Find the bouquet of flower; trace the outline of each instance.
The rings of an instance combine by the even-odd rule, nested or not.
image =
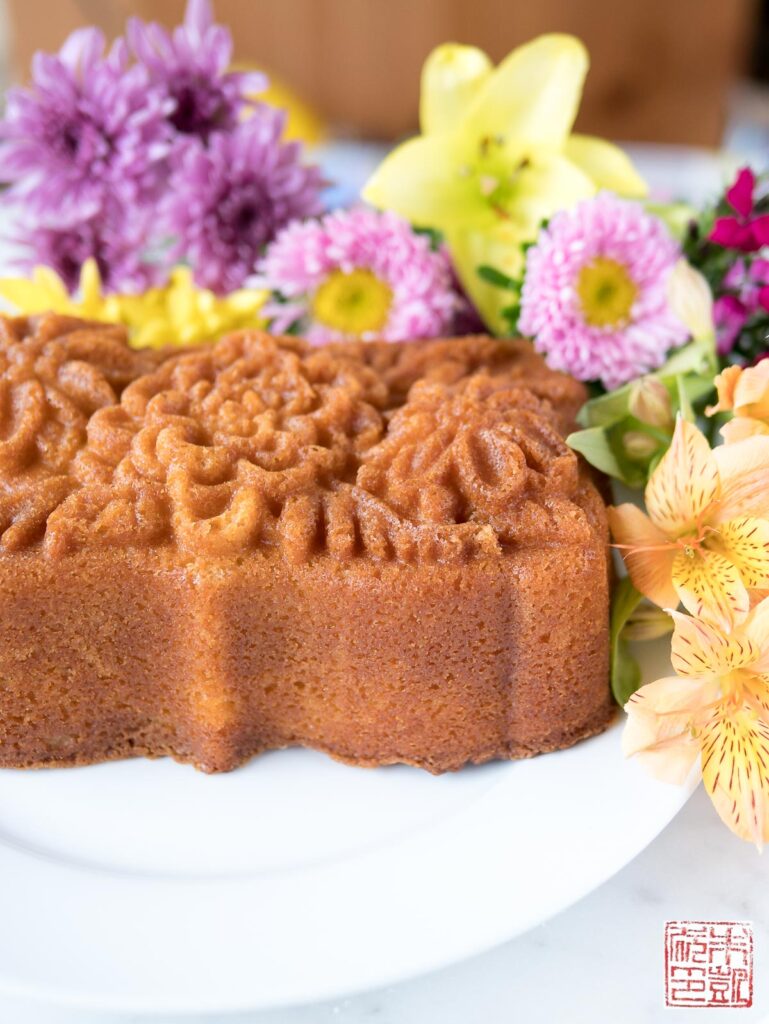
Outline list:
[[[714,207],[701,211],[652,205],[641,178],[623,151],[607,142],[571,132],[589,62],[582,44],[569,36],[547,35],[513,51],[497,68],[475,47],[442,45],[429,56],[422,75],[421,133],[389,154],[363,190],[364,204],[345,210],[323,210],[323,176],[284,135],[285,114],[261,100],[265,76],[229,70],[232,42],[204,0],[189,0],[185,21],[173,34],[133,18],[110,50],[95,28],[74,33],[57,55],[36,55],[31,87],[12,91],[0,130],[0,176],[8,186],[2,198],[32,276],[0,281],[0,294],[25,314],[48,309],[127,324],[134,345],[200,344],[231,328],[259,325],[305,335],[314,345],[345,338],[403,341],[478,330],[526,336],[551,366],[586,382],[591,395],[568,442],[592,464],[628,488],[644,489],[645,509],[626,501],[609,510],[613,541],[628,571],[615,589],[611,627],[613,692],[628,714],[623,745],[661,776],[680,782],[697,762],[718,812],[735,833],[760,845],[769,835],[769,395],[769,198],[766,182],[744,167]],[[644,686],[630,645],[670,633],[673,675]]]

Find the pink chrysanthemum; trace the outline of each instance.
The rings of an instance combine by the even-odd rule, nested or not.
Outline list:
[[[183,24],[170,33],[158,23],[147,23],[137,18],[129,19],[127,27],[128,42],[137,60],[146,70],[153,85],[160,88],[170,103],[169,121],[180,134],[198,138],[205,143],[214,131],[230,131],[236,127],[241,115],[249,106],[249,97],[264,90],[267,84],[267,78],[261,73],[235,72],[229,70],[233,51],[233,40],[228,28],[214,23],[211,3],[207,0],[188,0]]]
[[[275,237],[278,230],[297,218],[315,215],[322,210],[320,193],[324,184],[319,168],[302,164],[300,144],[283,140],[285,112],[260,104],[251,116],[231,131],[213,133],[206,148],[196,142],[189,143],[171,179],[168,194],[163,203],[164,223],[176,241],[171,251],[175,259],[187,258],[194,268],[196,283],[222,294],[238,289],[253,271],[265,245]]]
[[[681,252],[661,221],[645,212],[641,206],[605,193],[556,214],[527,253],[519,329],[534,341],[535,347],[546,356],[549,365],[586,381],[599,381],[609,390],[662,365],[669,351],[687,341],[687,329],[670,310],[666,289],[668,276]]]
[[[297,330],[315,344],[352,338],[395,341],[437,337],[447,332],[460,303],[453,286],[450,263],[444,251],[433,249],[427,236],[415,233],[407,222],[395,214],[360,208],[330,213],[318,221],[291,224],[271,243],[260,266],[261,282],[280,298],[263,307],[276,331]]]
[[[87,219],[95,215],[107,196],[113,204],[118,198],[130,205],[155,201],[164,179],[161,167],[173,144],[167,119],[174,104],[152,83],[143,67],[130,64],[126,44],[118,39],[107,52],[104,35],[94,27],[73,31],[57,54],[37,53],[33,59],[31,85],[9,90],[5,114],[0,123],[0,179],[12,185],[5,197],[14,202],[21,198],[30,205],[28,219],[54,227],[77,216]]]

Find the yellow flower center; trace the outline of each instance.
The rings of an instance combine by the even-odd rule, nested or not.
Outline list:
[[[603,257],[598,257],[583,267],[577,280],[576,288],[585,320],[590,324],[597,327],[618,327],[627,323],[637,295],[637,287],[622,264],[615,260]]]
[[[392,292],[389,286],[368,269],[356,269],[348,272],[337,270],[333,271],[318,288],[313,299],[313,313],[316,320],[324,325],[349,336],[357,337],[381,330],[386,323],[392,302]]]

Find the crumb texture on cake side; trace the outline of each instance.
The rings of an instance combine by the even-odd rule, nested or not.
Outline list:
[[[566,745],[605,726],[612,712],[608,688],[608,566],[605,509],[588,471],[563,440],[585,395],[581,384],[548,369],[527,343],[478,337],[406,344],[352,343],[313,348],[301,340],[245,331],[191,352],[131,351],[120,328],[47,316],[0,321],[0,597],[6,610],[0,628],[0,764],[31,765],[85,762],[134,754],[173,755],[211,771],[230,768],[262,749],[301,743],[363,765],[406,761],[437,771],[495,757],[523,756]]]

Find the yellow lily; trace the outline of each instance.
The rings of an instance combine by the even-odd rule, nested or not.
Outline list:
[[[611,529],[636,589],[662,608],[676,607],[680,601],[691,612],[727,630],[746,618],[750,608],[750,590],[769,589],[769,437],[757,437],[711,450],[707,440],[695,426],[679,416],[671,445],[646,485],[645,500],[648,515],[631,503],[608,509]]]
[[[646,186],[622,151],[605,141],[571,133],[589,61],[582,43],[569,35],[544,35],[515,50],[495,69],[482,50],[450,43],[437,48],[428,58],[423,70],[420,109],[422,135],[404,143],[385,158],[365,187],[363,197],[377,207],[392,209],[418,225],[436,228],[444,232],[463,283],[492,329],[505,329],[500,313],[510,296],[478,279],[477,266],[487,262],[515,277],[522,265],[522,243],[534,239],[542,220],[605,187],[628,196],[644,196]]]
[[[704,784],[722,820],[740,837],[760,845],[769,838],[769,598],[757,605],[735,632],[728,634],[702,620],[673,612],[675,621],[671,659],[676,676],[663,678],[640,688],[625,705],[628,718],[623,736],[623,749],[626,756],[636,755],[656,777],[671,782],[683,783],[699,757]]]
[[[190,268],[179,266],[172,271],[167,285],[137,294],[103,294],[96,260],[89,258],[82,266],[77,299],[70,296],[63,282],[51,268],[37,266],[30,278],[0,278],[0,293],[18,312],[27,315],[50,311],[94,321],[119,323],[127,326],[130,344],[136,348],[195,344],[210,341],[230,331],[265,326],[259,313],[268,293],[258,289],[241,289],[223,297],[195,286]]]
[[[717,389],[718,403],[706,410],[709,415],[724,411],[733,411],[733,417],[720,430],[727,444],[760,434],[769,435],[769,359],[764,359],[752,367],[744,368],[737,366],[726,367],[716,378],[715,382]]]

